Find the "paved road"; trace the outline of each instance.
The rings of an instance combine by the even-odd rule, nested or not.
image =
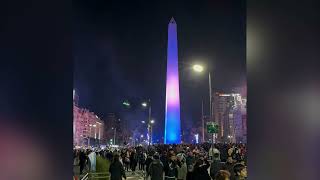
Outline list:
[[[137,171],[133,174],[131,171],[127,172],[126,171],[127,180],[144,180],[143,172],[138,170],[139,171]]]
[[[134,174],[130,171],[127,172],[126,170],[126,172],[127,180],[144,180],[143,171],[137,170]],[[80,171],[80,167],[78,166],[74,166],[74,174],[79,177]],[[84,174],[85,176],[86,172],[85,170],[84,172],[82,175],[81,174],[79,179],[81,179],[83,176]]]

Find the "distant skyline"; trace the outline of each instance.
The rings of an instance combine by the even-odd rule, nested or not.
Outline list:
[[[153,2],[143,1],[135,2],[129,1],[124,4],[117,1],[93,1],[75,0],[73,4],[73,27],[74,87],[79,95],[79,105],[88,109],[105,118],[110,111],[121,115],[132,125],[147,117],[146,111],[137,109],[131,112],[123,108],[121,103],[125,98],[151,99],[153,108],[152,114],[156,121],[154,132],[163,136],[165,95],[166,69],[167,25],[172,15],[178,23],[177,29],[178,35],[180,90],[181,116],[182,128],[191,127],[201,117],[201,99],[205,100],[205,112],[209,111],[208,79],[207,75],[208,69],[212,72],[213,89],[228,92],[235,87],[246,86],[246,40],[245,17],[246,13],[245,2],[241,1],[185,1],[181,3],[169,1]],[[200,62],[208,68],[201,74],[196,74],[190,69],[194,62]]]

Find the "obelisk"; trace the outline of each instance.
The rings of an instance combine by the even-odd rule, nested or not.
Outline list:
[[[169,23],[168,28],[168,34],[167,57],[167,65],[166,88],[166,96],[165,119],[165,123],[164,144],[181,144],[181,135],[180,112],[180,107],[179,86],[179,82],[178,59],[178,51],[177,30],[177,26],[175,21],[173,17],[172,17]]]

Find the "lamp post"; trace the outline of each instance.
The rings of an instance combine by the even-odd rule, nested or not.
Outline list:
[[[153,125],[155,122],[155,120],[151,120],[150,123],[150,141],[152,145],[152,137],[153,129]],[[150,146],[150,143],[149,144]]]
[[[113,129],[114,131],[113,144],[116,145],[116,128],[112,127],[112,131]]]
[[[149,141],[148,144],[150,145],[152,142],[152,133],[151,135],[152,131],[151,133],[149,132],[153,130],[150,128],[152,128],[151,124],[154,124],[150,121],[152,121],[151,118],[151,101],[149,98],[148,102],[142,102],[142,104],[140,104],[144,107],[147,107],[148,105],[149,109],[148,122],[148,133],[151,137],[150,139],[149,137]],[[151,139],[151,143],[150,141]]]
[[[210,120],[212,120],[212,89],[211,76],[211,72],[208,72],[209,89],[209,104],[210,102],[209,109],[210,107],[209,114]],[[201,73],[204,69],[202,65],[196,64],[194,65],[193,66],[193,70],[196,72]],[[203,100],[202,102],[202,142],[204,142],[204,129],[205,129],[204,125],[203,108]]]

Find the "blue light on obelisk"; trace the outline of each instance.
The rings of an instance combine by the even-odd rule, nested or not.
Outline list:
[[[172,17],[168,26],[168,35],[167,58],[167,68],[166,91],[166,106],[165,113],[166,111],[165,122],[164,144],[180,144],[181,140],[180,131],[181,133],[180,124],[180,108],[179,87],[179,83],[178,60],[178,53],[177,30],[177,26],[175,21]]]

